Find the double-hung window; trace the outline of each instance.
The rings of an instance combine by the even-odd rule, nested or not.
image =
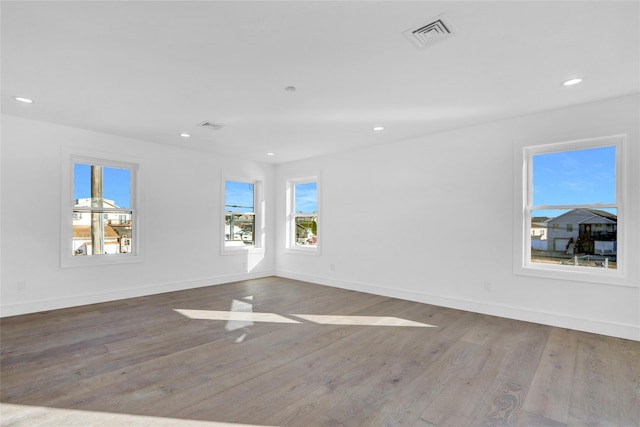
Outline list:
[[[224,180],[224,208],[223,253],[229,254],[262,248],[263,234],[262,181],[254,179],[250,180]]]
[[[315,176],[307,179],[291,180],[287,182],[287,248],[316,252],[319,244],[319,197],[318,180]]]
[[[140,242],[138,206],[136,198],[138,174],[138,164],[103,158],[75,155],[71,154],[66,158],[70,161],[63,166],[69,169],[63,173],[63,186],[66,202],[63,207],[61,262],[62,266],[77,266],[140,261]]]
[[[600,280],[604,277],[620,277],[624,268],[625,253],[624,236],[624,136],[607,137],[524,147],[521,152],[522,170],[522,204],[519,208],[521,221],[516,234],[521,256],[515,262],[515,269],[517,273],[572,279]],[[545,230],[544,240],[531,239],[533,227]]]

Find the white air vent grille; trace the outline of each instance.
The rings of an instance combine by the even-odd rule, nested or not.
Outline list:
[[[215,131],[219,130],[226,126],[226,125],[209,121],[204,121],[200,123],[199,122],[198,126]]]
[[[411,28],[403,32],[403,35],[418,48],[423,48],[438,41],[451,37],[455,32],[453,25],[443,15],[439,15],[431,20],[429,23],[416,27]]]

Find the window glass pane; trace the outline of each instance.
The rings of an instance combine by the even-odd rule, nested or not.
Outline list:
[[[317,216],[313,215],[297,215],[295,218],[295,228],[296,226],[295,235],[295,244],[301,246],[317,246]]]
[[[589,209],[578,208],[569,210],[534,210],[531,214],[531,263],[584,266],[598,268],[617,268],[617,209]]]
[[[225,247],[241,247],[255,245],[255,227],[254,194],[255,186],[253,183],[230,181],[225,181]]]
[[[317,213],[317,182],[296,184],[294,189],[295,199],[294,201],[295,205],[294,213]]]
[[[225,246],[237,246],[241,247],[247,245],[254,245],[255,243],[254,233],[255,223],[255,215],[252,213],[227,213],[225,216]],[[233,244],[228,242],[238,242],[238,244]]]
[[[131,171],[128,169],[103,166],[93,166],[93,168],[102,168],[102,195],[94,195],[94,206],[101,207],[108,207],[131,208]],[[74,198],[76,201],[83,200],[90,200],[92,196],[91,193],[91,187],[92,165],[77,163],[74,166]],[[104,204],[95,204],[101,198]],[[84,202],[83,206],[92,206]]]
[[[597,203],[612,204],[616,203],[616,191],[615,146],[533,155],[533,206],[556,205],[599,204]]]
[[[73,243],[72,248],[74,256],[84,256],[102,254],[108,254],[131,253],[133,248],[132,243],[132,213],[116,213],[97,210],[92,212],[87,212],[73,211]]]
[[[87,164],[76,163],[74,166],[74,200],[85,199],[91,199],[91,166]]]
[[[254,184],[252,183],[229,181],[225,181],[225,212],[254,212]]]

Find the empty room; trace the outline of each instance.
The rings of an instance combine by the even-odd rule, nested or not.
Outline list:
[[[640,1],[7,1],[0,2],[1,35],[0,258],[1,426],[414,426],[640,426]]]

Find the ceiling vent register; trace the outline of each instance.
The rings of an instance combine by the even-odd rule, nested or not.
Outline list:
[[[455,32],[453,25],[442,14],[432,19],[430,23],[421,26],[417,28],[413,27],[403,32],[403,35],[417,48],[421,49],[438,41],[446,39],[452,36]]]
[[[204,121],[200,123],[199,122],[198,126],[214,131],[217,131],[225,127],[226,125],[209,121]]]

